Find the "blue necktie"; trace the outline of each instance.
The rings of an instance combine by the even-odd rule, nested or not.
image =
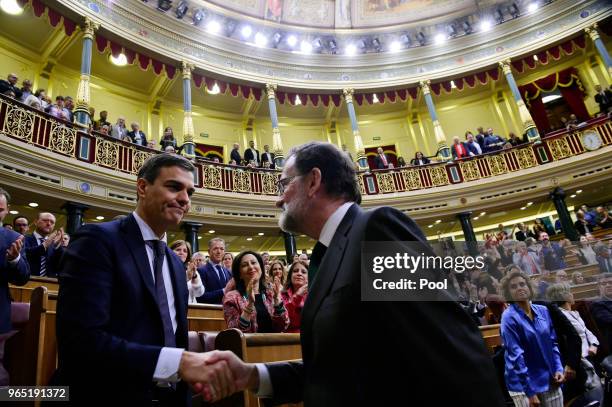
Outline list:
[[[214,266],[217,272],[219,279],[220,282],[223,288],[224,286],[225,288],[226,282],[227,284],[224,271],[220,265],[216,265]]]
[[[170,315],[168,301],[162,272],[165,255],[165,251],[166,243],[160,240],[150,240],[149,242],[153,248],[154,252],[154,264],[155,286],[157,301],[162,320],[164,333],[164,346],[169,347],[176,347],[176,340]]]

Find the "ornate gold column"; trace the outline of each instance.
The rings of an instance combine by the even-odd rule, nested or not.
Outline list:
[[[90,93],[90,84],[91,62],[94,35],[95,30],[99,28],[99,24],[94,22],[86,17],[83,28],[83,42],[81,68],[81,73],[76,96],[75,123],[80,127],[87,129],[93,120],[89,115]]]
[[[528,137],[528,141],[539,143],[541,140],[536,126],[521,96],[517,85],[512,73],[510,62],[510,60],[500,61],[499,64],[502,69],[512,93],[519,112],[520,119],[523,125],[523,131]]]
[[[278,123],[278,119],[276,107],[276,103],[275,92],[277,88],[277,85],[269,82],[266,86],[268,101],[270,118],[272,123],[273,143],[273,151],[275,155],[274,162],[275,160],[275,168],[280,168],[284,165],[284,161],[283,146]]]
[[[348,88],[344,88],[343,92],[351,124],[354,141],[355,148],[356,152],[356,161],[358,165],[361,170],[365,170],[369,168],[366,157],[364,145],[359,131],[358,124],[354,107],[353,100],[354,89]]]
[[[194,134],[194,130],[191,107],[191,71],[195,68],[192,64],[182,61],[183,87],[184,110],[183,129],[184,148],[183,149],[184,155],[189,158],[195,158]]]
[[[588,34],[595,45],[606,66],[608,74],[612,77],[612,59],[610,55],[597,30],[597,24],[593,24],[592,26],[585,29],[585,32]]]
[[[430,80],[425,81],[421,81],[420,86],[432,121],[437,147],[437,154],[441,160],[446,161],[452,160],[450,150],[447,144],[446,137],[444,132],[438,119],[437,114],[430,89]]]

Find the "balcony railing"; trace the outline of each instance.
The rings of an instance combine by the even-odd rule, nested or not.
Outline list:
[[[546,137],[538,144],[530,143],[499,151],[454,161],[357,173],[362,195],[375,195],[418,190],[476,181],[542,165],[582,154],[588,151],[583,143],[583,133],[592,132],[601,140],[601,148],[612,145],[612,123],[606,117],[594,119],[574,132],[557,132]],[[129,174],[136,174],[149,156],[161,152],[116,139],[96,132],[87,133],[72,124],[32,108],[0,94],[0,133],[9,137],[58,154],[105,168]],[[279,171],[213,163],[199,158],[195,162],[195,183],[197,187],[213,190],[245,194],[276,195]]]

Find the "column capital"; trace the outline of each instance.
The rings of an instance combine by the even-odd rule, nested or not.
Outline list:
[[[94,22],[94,21],[87,17],[85,17],[84,26],[82,27],[84,35],[84,38],[88,38],[93,40],[94,36],[94,32],[99,28],[99,23]]]
[[[266,90],[268,97],[268,99],[275,99],[275,92],[277,89],[277,84],[271,83],[267,83],[266,86]]]
[[[192,70],[196,67],[194,65],[185,61],[182,61],[181,64],[181,68],[183,75],[183,79],[191,79],[191,74]]]
[[[593,42],[601,38],[597,30],[598,27],[596,23],[591,26],[586,28],[585,27],[585,32],[589,35]]]
[[[352,103],[353,99],[354,89],[350,88],[344,88],[343,90],[343,94],[345,98],[346,103]]]
[[[430,94],[431,93],[430,88],[430,80],[426,80],[424,81],[420,81],[419,86],[420,86],[422,90],[424,95]]]
[[[506,59],[506,60],[501,61],[500,60],[499,65],[502,69],[504,74],[507,75],[512,73],[511,68],[511,63],[510,59]]]

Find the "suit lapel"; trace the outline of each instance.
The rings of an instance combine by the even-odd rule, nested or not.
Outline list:
[[[353,204],[349,209],[337,229],[317,271],[317,276],[313,283],[309,285],[309,291],[308,296],[304,305],[302,320],[304,325],[311,325],[312,321],[316,315],[320,307],[322,302],[329,293],[337,274],[344,256],[348,243],[348,234],[360,209],[357,204]]]
[[[155,302],[157,303],[157,298],[151,268],[149,263],[144,241],[139,227],[133,215],[131,214],[122,221],[121,228],[123,233],[123,237],[139,273],[147,289]]]

